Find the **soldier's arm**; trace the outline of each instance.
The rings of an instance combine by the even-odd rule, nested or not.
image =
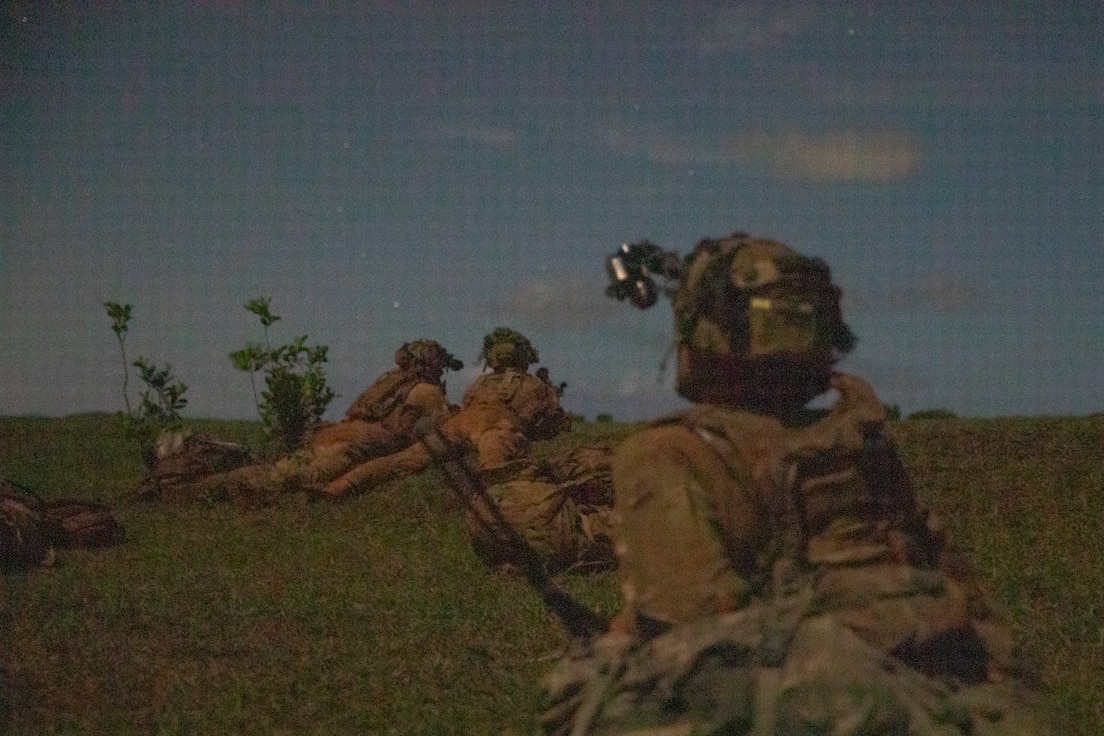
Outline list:
[[[438,385],[427,383],[421,383],[412,388],[404,404],[415,408],[421,416],[433,417],[439,421],[451,413],[452,407],[449,403],[443,389]]]
[[[624,441],[615,455],[612,464],[618,521],[616,549],[621,563],[622,590],[628,608],[645,618],[671,625],[741,607],[749,597],[749,583],[739,574],[730,552],[745,540],[725,538],[757,526],[752,503],[739,503],[747,490],[736,485],[731,471],[694,432],[680,425],[654,427]],[[748,518],[727,521],[720,516],[721,512],[731,515],[734,509]]]

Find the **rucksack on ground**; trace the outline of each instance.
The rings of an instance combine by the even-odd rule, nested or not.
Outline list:
[[[17,569],[53,564],[56,548],[98,548],[122,543],[125,537],[122,527],[107,505],[75,498],[67,498],[45,501],[35,492],[9,480],[0,478],[0,562],[4,569]]]
[[[56,546],[67,548],[96,548],[116,545],[124,540],[123,529],[108,506],[94,502],[70,498],[48,501],[44,504],[43,517],[50,538]]]
[[[4,479],[0,479],[0,568],[5,570],[20,569],[52,564],[55,554],[53,547],[48,538],[41,513],[41,501],[32,493],[27,493]]]

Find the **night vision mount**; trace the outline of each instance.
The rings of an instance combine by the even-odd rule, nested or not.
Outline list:
[[[646,239],[634,244],[624,244],[611,256],[607,259],[606,266],[610,282],[606,290],[606,295],[621,301],[628,299],[638,308],[646,309],[654,305],[660,291],[670,298],[675,293],[682,270],[682,261],[676,253],[666,251]],[[653,277],[663,278],[663,284],[658,287]]]

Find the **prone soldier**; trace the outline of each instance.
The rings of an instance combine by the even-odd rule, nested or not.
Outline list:
[[[549,381],[528,373],[528,367],[539,360],[539,355],[526,337],[509,328],[498,328],[485,337],[481,357],[491,372],[481,375],[465,392],[460,409],[438,425],[442,436],[451,444],[476,451],[478,470],[487,478],[499,480],[526,466],[529,442],[549,438],[567,430],[571,421],[560,405],[559,392]],[[396,453],[368,460],[326,485],[321,495],[326,500],[340,500],[389,480],[421,471],[432,463],[432,456],[422,443],[416,443]]]
[[[434,340],[418,340],[403,344],[395,353],[395,365],[355,399],[341,422],[324,424],[310,436],[303,448],[272,464],[249,464],[224,472],[202,473],[203,463],[192,462],[187,440],[178,443],[160,458],[151,475],[162,497],[171,500],[229,497],[245,506],[269,502],[281,493],[298,491],[319,492],[324,485],[368,459],[394,453],[416,441],[415,427],[420,422],[440,423],[455,410],[447,400],[443,378],[445,371],[461,369],[463,364]]]

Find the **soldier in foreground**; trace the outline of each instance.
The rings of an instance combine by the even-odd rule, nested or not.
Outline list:
[[[538,354],[526,337],[509,328],[498,328],[486,336],[480,357],[492,372],[480,376],[465,392],[460,410],[440,423],[440,433],[450,443],[476,452],[478,470],[487,478],[495,480],[504,478],[528,464],[527,455],[530,441],[549,438],[568,429],[570,421],[559,402],[559,390],[548,381],[528,373],[528,367],[539,360]],[[322,499],[340,500],[389,480],[419,472],[432,464],[432,456],[422,443],[416,443],[399,452],[367,461],[329,483],[323,490]]]
[[[1049,733],[1014,655],[1009,629],[987,600],[965,559],[951,547],[934,516],[919,506],[888,432],[882,404],[866,382],[832,368],[855,341],[839,310],[840,293],[823,261],[802,256],[780,243],[737,235],[703,242],[684,260],[646,243],[625,247],[611,261],[611,295],[648,307],[656,300],[652,273],[670,279],[678,346],[677,390],[696,406],[658,422],[621,444],[614,456],[615,534],[624,606],[606,635],[593,641],[587,652],[567,657],[545,680],[550,705],[541,722],[550,734],[645,734],[1020,735]],[[839,394],[832,408],[807,411],[806,402],[831,389]]]
[[[203,471],[212,463],[197,453],[209,447],[197,445],[192,452],[183,437],[174,450],[164,452],[147,483],[153,484],[162,500],[173,501],[229,498],[246,506],[271,501],[284,492],[306,491],[316,493],[326,484],[369,459],[395,453],[416,441],[415,427],[419,422],[440,423],[455,410],[448,402],[442,377],[447,370],[459,370],[463,364],[434,340],[418,340],[403,344],[395,353],[395,367],[379,378],[352,403],[342,421],[325,424],[308,437],[306,446],[273,464],[247,465],[224,472]]]

